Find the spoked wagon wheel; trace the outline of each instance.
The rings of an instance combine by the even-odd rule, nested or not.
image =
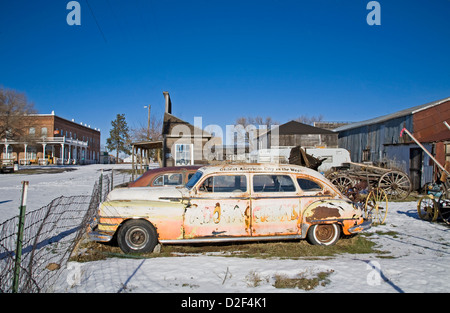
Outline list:
[[[372,224],[383,224],[386,218],[388,209],[388,198],[386,194],[383,189],[379,188],[374,188],[369,194],[366,200],[364,208],[364,212],[365,218],[372,219]]]
[[[339,175],[331,180],[332,183],[337,187],[340,192],[345,193],[348,189],[349,187],[353,186],[353,180],[351,179],[347,176],[343,175]]]
[[[386,173],[381,176],[378,183],[378,187],[383,189],[390,200],[401,200],[406,198],[410,194],[411,190],[411,182],[409,178],[406,174],[399,171],[391,171]]]
[[[450,200],[448,200],[444,199],[440,201],[438,205],[439,209],[439,216],[442,220],[444,222],[448,225],[450,225]],[[445,204],[445,208],[444,206]]]
[[[419,217],[424,220],[427,221],[434,222],[437,220],[438,214],[438,206],[436,201],[435,201],[433,196],[429,195],[425,195],[419,200],[417,208]]]

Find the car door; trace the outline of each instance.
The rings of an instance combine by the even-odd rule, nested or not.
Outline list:
[[[313,202],[323,199],[327,199],[332,198],[336,196],[336,192],[334,191],[328,186],[319,180],[311,177],[298,175],[296,179],[300,189],[301,197],[301,207],[305,208]]]
[[[299,229],[297,225],[299,214],[299,207],[300,201],[297,188],[291,176],[286,174],[254,174],[252,177],[251,206],[252,212],[252,236],[294,235],[299,233]]]
[[[248,190],[248,176],[244,174],[214,174],[206,177],[196,185],[194,194],[190,199],[190,205],[186,210],[184,220],[184,238],[213,237],[250,236],[250,202]]]

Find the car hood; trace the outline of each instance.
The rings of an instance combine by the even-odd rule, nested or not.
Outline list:
[[[168,201],[172,201],[176,199],[180,199],[188,196],[189,192],[187,188],[180,186],[170,186],[166,187],[138,187],[120,188],[112,190],[106,197],[106,201],[123,200],[139,200]]]

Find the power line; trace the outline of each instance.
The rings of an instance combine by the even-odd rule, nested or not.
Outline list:
[[[88,0],[85,0],[91,13],[96,24],[105,42],[106,44],[107,42],[107,40],[101,28],[93,11],[90,5]]]

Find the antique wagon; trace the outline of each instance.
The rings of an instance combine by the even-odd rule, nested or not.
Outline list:
[[[341,190],[339,191],[346,193],[348,189],[355,188],[355,186],[364,186],[370,189],[377,188],[382,189],[390,200],[398,200],[405,199],[411,193],[411,182],[407,174],[400,170],[380,167],[359,163],[349,162],[345,166],[335,170],[327,174],[327,178]]]

